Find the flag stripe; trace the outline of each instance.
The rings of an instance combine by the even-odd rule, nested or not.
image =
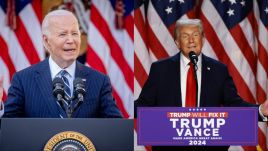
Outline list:
[[[224,48],[223,48],[222,44],[218,38],[218,37],[215,31],[208,21],[206,17],[201,11],[201,15],[200,18],[202,19],[205,30],[205,33],[209,33],[211,34],[207,34],[206,37],[208,40],[210,44],[214,49],[214,51],[218,58],[224,63],[228,65],[228,68],[234,80],[235,84],[240,86],[240,89],[238,89],[239,94],[245,99],[251,102],[255,102],[254,96],[252,94],[244,80],[239,73],[230,59],[226,53]],[[213,43],[210,42],[213,41]]]
[[[40,25],[42,21],[42,0],[32,0],[32,3],[31,3],[34,10],[34,12],[38,19]]]
[[[163,47],[153,31],[152,30],[150,26],[147,27],[148,31],[148,43],[149,43],[148,45],[151,50],[151,53],[153,53],[157,59],[164,58],[169,56],[167,52],[165,51],[164,47]]]
[[[111,83],[114,89],[114,90],[118,92],[118,94],[123,102],[125,109],[127,108],[128,114],[129,112],[129,117],[132,117],[132,110],[134,110],[128,107],[132,106],[133,102],[127,100],[131,100],[133,96],[133,93],[128,86],[124,78],[124,77],[123,73],[114,60],[111,56],[111,49],[108,45],[102,34],[101,34],[97,28],[94,24],[90,23],[90,26],[89,31],[90,35],[88,38],[88,43],[97,56],[96,61],[97,61],[97,63],[99,58],[105,68],[106,73],[108,74],[111,80]],[[95,60],[95,58],[88,55],[86,60],[91,60],[93,63]],[[124,110],[122,107],[121,111]],[[87,63],[90,65],[90,62]]]
[[[100,14],[100,13],[92,3],[91,9],[91,13],[95,12],[93,16],[92,14],[91,17],[92,23],[96,26],[100,26],[101,24],[102,28],[100,29],[99,30],[101,34],[102,34],[111,49],[111,54],[111,55],[114,59],[118,65],[122,70],[123,74],[124,72],[124,77],[127,82],[128,85],[131,90],[134,91],[133,81],[133,72],[130,67],[129,67],[127,62],[123,56],[122,51],[117,42],[113,38],[108,26],[107,25]]]
[[[87,47],[87,63],[91,66],[95,68],[97,70],[105,74],[107,74],[107,72],[103,63],[101,60],[89,44]],[[94,60],[92,59],[90,58],[94,58]]]
[[[149,74],[149,72],[151,64],[151,60],[149,55],[150,55],[149,53],[146,45],[141,37],[141,36],[137,30],[136,26],[134,26],[135,34],[135,39],[134,41],[135,45],[135,49],[136,51],[134,53],[136,56],[140,61],[141,62],[144,69],[147,74]],[[136,68],[135,69],[136,71]]]
[[[3,87],[4,91],[3,91],[6,95],[7,93],[7,91],[10,85],[10,80],[12,77],[10,75],[8,64],[7,66],[4,61],[1,57],[0,55],[0,65],[1,69],[0,71],[0,75],[4,76],[3,83]],[[3,97],[4,102],[6,98],[7,97]]]
[[[266,73],[263,67],[259,61],[258,59],[257,66],[257,73],[256,77],[257,75],[257,80],[260,86],[264,91],[265,89],[265,93],[267,90],[266,85],[267,77]]]
[[[266,99],[266,94],[263,88],[262,88],[258,83],[256,88],[257,90],[257,95],[258,93],[257,98],[259,104],[265,103],[264,102]]]
[[[135,53],[134,58],[135,71],[134,74],[135,72],[135,77],[136,77],[138,82],[141,87],[143,87],[144,84],[147,79],[147,75],[148,76],[146,72],[141,63],[137,57]]]
[[[254,1],[254,15],[255,17],[253,19],[256,25],[254,29],[255,29],[255,32],[254,32],[256,35],[258,48],[257,46],[258,53],[257,51],[258,57],[258,59],[265,70],[266,74],[266,79],[268,75],[268,56],[267,52],[268,48],[268,36],[264,36],[264,35],[268,35],[268,33],[263,24],[260,20],[259,17],[260,17],[259,13],[259,9],[258,5],[256,1]],[[266,47],[266,48],[264,47],[265,45]]]
[[[239,23],[244,33],[246,38],[247,38],[247,42],[248,42],[253,52],[253,56],[254,55],[256,56],[257,51],[256,50],[255,41],[256,37],[253,35],[256,34],[256,31],[257,28],[254,27],[257,26],[253,11],[251,11],[248,15],[248,17],[244,19],[245,20]]]
[[[3,99],[4,103],[7,97],[6,92],[3,92]]]
[[[219,59],[228,65],[232,62],[233,67],[229,67],[229,70],[233,68],[235,72],[231,72],[235,80],[234,80],[237,85],[239,81],[245,83],[245,87],[239,88],[243,90],[244,92],[244,88],[250,90],[247,95],[254,96],[250,99],[245,99],[251,102],[256,98],[255,84],[255,80],[254,75],[251,70],[248,70],[250,67],[247,61],[242,54],[242,52],[234,41],[232,36],[223,24],[216,24],[216,20],[217,18],[220,22],[220,17],[215,10],[214,6],[208,1],[204,1],[203,5],[207,5],[207,7],[202,9],[201,17],[202,15],[204,19],[206,15],[206,19],[205,22],[207,22],[205,28],[211,28],[210,32],[213,32],[213,35],[209,34],[212,38],[208,40],[212,43],[216,42],[220,44],[219,46],[221,51],[219,52],[222,54],[218,55]],[[225,60],[220,59],[220,55],[225,55],[224,56],[229,59],[224,61]],[[212,47],[216,50],[213,51],[218,51],[217,47]],[[213,31],[216,31],[219,30],[222,32],[217,32],[217,34]],[[226,39],[231,40],[227,43]],[[210,12],[207,8],[211,8]],[[210,23],[211,27],[207,27]],[[239,77],[240,81],[236,78]],[[205,31],[207,33],[211,33],[206,31]],[[239,76],[236,74],[239,73]],[[239,71],[236,69],[240,69]],[[213,29],[216,28],[218,29]],[[223,43],[220,42],[222,41]]]
[[[261,64],[264,68],[267,76],[268,74],[268,61],[267,63],[268,59],[268,55],[263,46],[258,39],[258,58]]]
[[[260,129],[259,127],[258,132],[258,136],[259,134],[258,139],[259,144],[263,151],[267,151],[266,141],[266,137]]]
[[[29,36],[28,32],[26,30],[24,25],[19,17],[17,17],[17,26],[18,26],[16,30],[15,31],[16,37],[17,37],[19,42],[22,47],[24,52],[28,59],[30,63],[30,64],[34,64],[40,61],[40,59],[34,47],[30,37]]]
[[[32,5],[28,5],[20,12],[19,16],[21,20],[23,25],[25,26],[25,30],[26,30],[31,40],[34,47],[34,48],[38,54],[38,55],[42,61],[45,58],[44,47],[43,48],[42,38],[35,38],[38,37],[42,37],[41,28],[40,22],[39,22],[37,17],[35,13],[34,12]]]
[[[1,51],[0,56],[3,60],[6,66],[8,66],[9,72],[9,77],[13,77],[12,76],[16,71],[14,66],[8,53],[8,49],[7,45],[1,36],[0,37],[0,49]]]
[[[148,12],[147,20],[149,25],[149,35],[155,35],[154,39],[158,39],[159,40],[154,42],[158,42],[159,41],[162,46],[162,48],[158,51],[164,51],[169,55],[164,57],[167,57],[176,54],[178,51],[177,47],[174,42],[173,39],[172,35],[170,35],[168,30],[165,25],[162,21],[152,4],[152,1],[149,1]],[[149,43],[151,43],[150,40]],[[154,44],[153,42],[152,46]],[[155,51],[155,49],[152,50]],[[152,34],[153,33],[155,34]]]
[[[220,51],[226,51],[229,56],[230,61],[227,62],[234,63],[233,65],[228,63],[221,59],[220,60],[224,62],[228,65],[230,72],[234,79],[235,85],[239,86],[238,91],[242,98],[252,103],[262,103],[262,100],[256,100],[256,97],[263,99],[263,95],[265,92],[265,90],[261,88],[260,79],[256,76],[257,80],[254,80],[255,78],[257,66],[256,61],[257,58],[255,54],[257,50],[253,51],[256,47],[253,42],[255,41],[254,38],[256,38],[253,33],[257,30],[252,28],[256,26],[254,20],[252,13],[249,13],[248,17],[241,22],[230,30],[230,35],[234,40],[228,37],[228,32],[224,31],[219,25],[220,17],[214,17],[217,16],[217,12],[213,13],[214,7],[210,5],[209,1],[206,1],[202,4],[206,3],[206,9],[202,9],[202,12],[204,12],[206,17],[212,20],[207,21],[212,24],[211,30],[220,31],[222,32],[213,33],[213,37],[219,36],[219,39],[209,39],[210,43],[215,43],[216,40],[218,44],[219,43],[223,43],[223,49]],[[259,140],[259,147],[266,150],[265,143]],[[243,150],[256,150],[256,147],[245,147],[244,145]],[[251,71],[245,73],[247,67],[245,67],[250,65]],[[259,134],[259,139],[266,140],[266,136],[260,136]],[[262,69],[257,71],[263,76]],[[216,47],[213,47],[216,54],[219,49],[216,49]],[[223,37],[218,33],[226,33]],[[243,56],[237,54],[240,52],[243,52]],[[211,13],[205,13],[209,9]],[[240,82],[237,78],[241,77]],[[239,46],[238,50],[236,44]],[[230,47],[226,47],[227,44]],[[238,72],[234,72],[235,69]],[[232,42],[237,42],[233,44]],[[207,28],[205,25],[205,29]],[[243,47],[246,45],[244,49]],[[232,56],[236,55],[236,57]],[[242,86],[244,83],[244,87]],[[240,50],[237,52],[235,51]],[[221,39],[221,41],[218,40]],[[257,68],[260,69],[260,67]]]
[[[134,26],[133,16],[129,15],[125,18],[125,23],[124,21],[126,29],[126,30],[132,41],[133,43],[134,41],[134,33],[133,24]]]
[[[23,69],[31,65],[31,64],[39,62],[42,58],[43,60],[45,56],[44,50],[42,44],[41,30],[40,23],[42,19],[42,15],[41,2],[40,0],[26,0],[22,1],[17,1],[15,6],[17,11],[16,22],[16,28],[14,29],[8,26],[6,20],[9,16],[5,13],[6,7],[5,2],[1,3],[0,12],[0,45],[1,49],[0,54],[0,65],[1,67],[0,74],[4,75],[4,95],[3,100],[5,101],[7,96],[6,96],[8,89],[10,86],[10,81],[14,73]]]
[[[5,20],[5,15],[2,9],[0,7],[0,22],[4,24],[0,24],[1,25],[0,27],[1,31],[0,33],[3,39],[6,43],[8,48],[9,55],[16,70],[17,71],[18,71],[30,65],[29,62],[26,57],[18,41],[16,36],[12,30],[7,26],[6,27]]]
[[[256,69],[255,56],[248,42],[247,41],[247,40],[244,35],[244,33],[239,25],[234,26],[232,29],[229,30],[232,36],[235,40],[244,56],[249,64],[250,68],[254,74],[255,72],[256,74]]]
[[[115,16],[116,16],[114,9],[112,6],[113,2],[106,0],[102,1],[94,1],[94,3],[93,3],[96,8],[96,9],[100,10],[101,13],[99,13],[100,17],[101,15],[103,20],[105,24],[104,28],[105,27],[109,27],[105,29],[109,29],[109,34],[107,34],[112,36],[108,38],[113,38],[117,43],[115,44],[121,48],[120,51],[122,51],[123,57],[128,59],[124,60],[128,63],[128,65],[131,69],[133,73],[134,69],[134,65],[133,54],[134,49],[133,42],[131,39],[130,35],[128,35],[126,30],[126,26],[122,29],[117,29],[116,26],[115,20],[116,20]],[[94,11],[91,10],[92,14],[92,16],[96,15]],[[125,19],[124,22],[129,21]],[[98,25],[101,27],[103,24]],[[129,25],[130,24],[126,24],[124,25]],[[133,28],[133,25],[130,27]],[[131,2],[130,0],[129,3]],[[127,17],[126,15],[125,18]],[[118,48],[113,48],[116,49]]]
[[[98,56],[95,52],[91,47],[92,46],[88,45],[88,49],[87,54],[88,52],[87,62],[91,67],[99,71],[105,73],[103,74],[107,74],[107,72],[104,66],[104,65]],[[113,87],[113,95],[115,98],[116,103],[120,109],[123,115],[123,117],[128,118],[129,116],[127,112],[124,107],[123,102],[116,91],[115,90]],[[94,58],[94,61],[90,59],[90,58]]]
[[[88,54],[89,52],[87,59],[88,61],[86,62],[90,64],[89,65],[93,68],[102,72],[105,74],[107,73],[107,72],[104,65],[97,54],[95,52],[89,44],[88,47]],[[125,118],[128,118],[129,116],[127,112],[124,107],[123,102],[116,91],[115,90],[114,86],[113,88],[113,95],[115,98],[116,102],[122,113]],[[94,61],[90,61],[92,60],[89,58],[94,58]]]
[[[136,76],[134,79],[134,99],[132,100],[137,100],[139,95],[141,91],[141,87],[138,82]]]
[[[121,99],[121,98],[115,90],[113,88],[113,95],[119,108],[120,108],[120,110],[122,113],[124,118],[129,118],[129,113],[127,112],[125,106],[124,108],[124,104],[122,100]]]
[[[138,32],[135,33],[135,35],[136,36],[136,34],[139,34],[146,45],[147,43],[147,39],[146,34],[145,23],[143,15],[140,9],[136,9],[134,12],[135,17],[134,20],[135,25],[134,28],[137,28]],[[135,39],[134,42],[136,42]],[[134,46],[137,47],[137,45]],[[137,37],[135,37],[133,37],[135,38]]]

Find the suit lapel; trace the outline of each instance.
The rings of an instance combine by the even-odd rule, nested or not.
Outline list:
[[[56,99],[53,95],[53,90],[51,75],[49,66],[48,59],[47,59],[42,62],[41,62],[39,67],[36,70],[36,74],[35,79],[37,84],[38,82],[38,86],[40,90],[40,92],[45,99],[51,113],[53,115],[57,117],[59,117],[59,112],[63,117],[67,117],[67,116],[63,109],[57,104]]]

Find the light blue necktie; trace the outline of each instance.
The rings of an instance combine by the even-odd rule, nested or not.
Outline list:
[[[69,99],[70,98],[72,97],[71,93],[70,84],[68,78],[65,76],[68,76],[69,73],[65,70],[61,70],[59,74],[61,79],[63,80],[64,84],[64,89],[65,93]]]

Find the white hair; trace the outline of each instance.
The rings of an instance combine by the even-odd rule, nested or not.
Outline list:
[[[70,15],[74,16],[76,20],[77,20],[73,13],[69,11],[65,10],[56,10],[49,12],[44,18],[42,24],[42,34],[44,35],[48,35],[50,34],[49,27],[50,20],[52,17],[59,16],[63,16]]]
[[[190,25],[195,25],[199,27],[200,34],[201,33],[204,37],[203,27],[202,23],[200,19],[181,19],[177,21],[176,22],[176,23],[174,31],[174,39],[176,40],[180,33],[178,31],[179,28],[183,26]]]

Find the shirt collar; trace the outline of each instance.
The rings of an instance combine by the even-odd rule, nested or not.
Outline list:
[[[68,67],[64,69],[63,69],[57,65],[55,61],[53,60],[51,56],[49,58],[49,65],[51,73],[52,80],[53,79],[54,79],[58,73],[62,70],[66,70],[69,74],[69,75],[71,78],[74,77],[76,65],[76,61],[75,61]]]
[[[182,67],[186,68],[190,61],[190,60],[181,53],[180,57],[180,61],[183,66]],[[201,52],[199,56],[198,55],[198,60],[197,65],[198,69],[200,69],[202,60],[202,56],[201,58],[202,54]]]

